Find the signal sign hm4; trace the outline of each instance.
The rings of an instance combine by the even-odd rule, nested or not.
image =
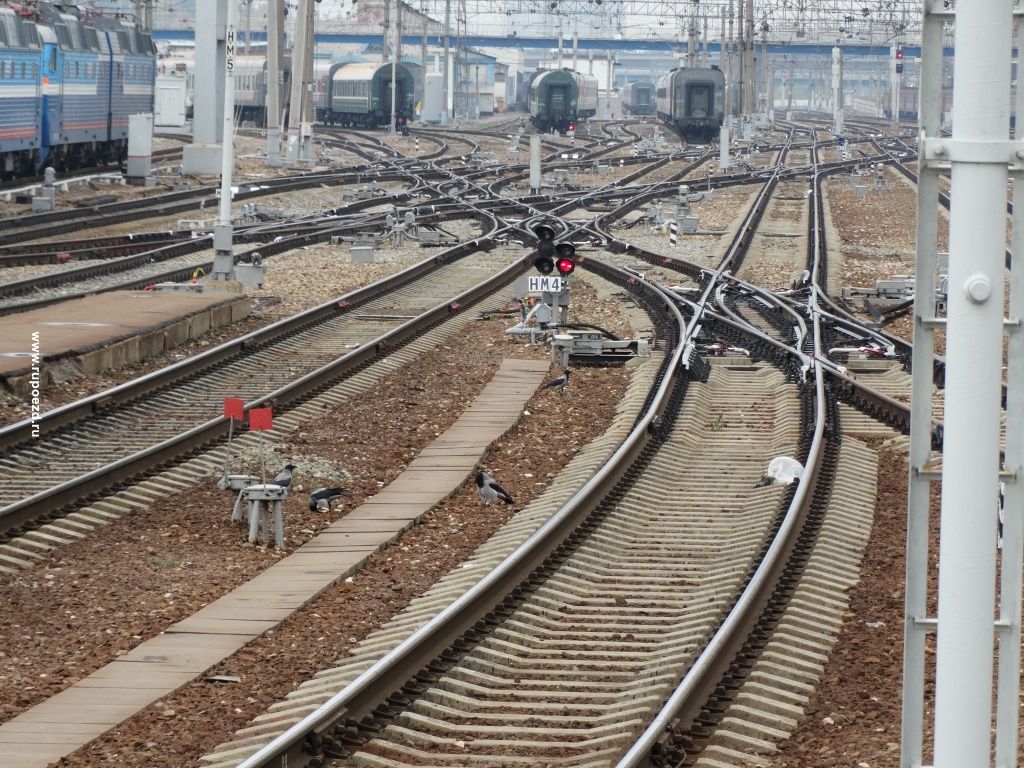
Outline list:
[[[530,294],[547,292],[556,293],[562,291],[563,285],[561,278],[550,276],[531,276],[527,278],[527,290]]]

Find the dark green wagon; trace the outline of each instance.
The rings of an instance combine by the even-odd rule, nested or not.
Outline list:
[[[328,123],[370,128],[389,125],[392,120],[392,64],[357,62],[348,62],[331,66],[328,78],[330,86],[325,95],[326,103],[325,107]],[[407,122],[413,117],[415,108],[414,79],[410,71],[400,63],[394,66],[395,99],[395,117]]]
[[[567,69],[545,71],[536,75],[530,84],[530,106],[531,120],[538,129],[545,131],[553,128],[560,131],[566,131],[578,121],[596,115],[598,91],[596,78],[591,75],[586,75]]]

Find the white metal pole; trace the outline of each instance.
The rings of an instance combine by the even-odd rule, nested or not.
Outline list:
[[[726,101],[725,114],[725,123],[731,126],[734,111],[735,93],[735,87],[733,67],[733,13],[732,0],[730,0],[728,15],[728,33],[723,35],[724,42],[721,56],[723,60],[721,64],[726,73],[725,97]],[[725,30],[726,14],[724,6],[722,12],[723,34]]]
[[[449,113],[449,88],[450,66],[449,62],[450,52],[450,29],[451,7],[451,0],[445,0],[445,13],[444,36],[442,94],[443,108],[441,114],[440,126],[447,126]]]
[[[384,11],[382,27],[382,63],[388,63],[390,56],[389,45],[390,37],[390,0],[384,0]]]
[[[789,61],[787,87],[787,100],[786,121],[792,121],[793,117],[792,104],[794,72],[794,59],[791,55]]]
[[[703,34],[701,42],[701,65],[704,69],[708,67],[708,58],[709,54],[708,47],[708,19],[706,13],[703,14]]]
[[[313,86],[315,50],[314,23],[314,4],[310,2],[306,19],[306,34],[304,50],[301,93],[302,97],[302,117],[300,125],[300,161],[313,163],[312,149],[313,135],[314,109]]]
[[[226,281],[234,279],[233,260],[233,241],[231,203],[232,173],[234,158],[233,148],[234,106],[234,69],[237,39],[237,0],[226,0],[225,69],[222,160],[220,197],[217,221],[214,230],[214,247],[215,251],[214,274],[217,279]]]
[[[396,123],[397,119],[396,108],[396,102],[397,86],[396,82],[397,72],[397,62],[399,55],[399,47],[396,39],[395,47],[395,53],[391,60],[391,89],[390,122],[389,133],[393,135],[396,133]],[[398,7],[397,12],[399,21],[396,25],[396,38],[400,36],[401,22],[401,0],[398,0]]]
[[[252,27],[251,23],[252,17],[252,0],[245,0],[246,7],[245,24],[245,30],[244,53],[248,56],[251,46],[251,35]]]
[[[1011,3],[971,2],[956,12],[957,77],[954,86],[954,134],[942,154],[952,160],[951,182],[958,199],[951,212],[944,448],[941,511],[935,714],[935,768],[971,768],[990,765],[993,686],[993,653],[996,561],[996,502],[999,476],[1004,284],[1008,156],[996,156],[985,148],[1008,136],[1012,19]]]
[[[279,167],[281,163],[281,75],[283,71],[281,51],[282,47],[282,25],[283,13],[282,0],[268,0],[267,11],[267,112],[266,116],[267,136],[267,166]]]
[[[286,163],[294,165],[299,158],[300,129],[302,118],[303,76],[305,69],[306,40],[308,29],[307,20],[310,10],[310,0],[298,0],[298,8],[295,24],[295,33],[292,45],[291,80]]]
[[[916,768],[923,763],[925,684],[933,657],[929,656],[928,642],[934,629],[934,617],[929,615],[929,581],[934,571],[929,556],[931,529],[931,498],[936,472],[929,472],[932,452],[931,428],[933,421],[933,368],[929,365],[914,365],[912,372],[911,415],[909,460],[905,595],[900,768]],[[934,297],[937,285],[937,249],[940,169],[930,162],[919,162],[916,228],[915,297]],[[940,116],[941,87],[935,65],[943,56],[943,21],[929,13],[926,6],[922,28],[922,51],[920,128],[923,136],[939,136],[941,127]],[[934,355],[935,301],[923,300],[914,303],[913,349],[916,360],[930,360]]]
[[[425,77],[427,73],[428,42],[427,27],[428,17],[424,11],[421,18],[422,24],[421,65],[420,76],[420,86],[421,96],[419,110],[417,117],[423,121],[422,104],[426,97],[426,82]]]
[[[746,106],[745,96],[746,78],[745,70],[746,64],[746,49],[744,20],[745,0],[738,0],[737,5],[737,23],[738,51],[738,63],[737,96],[739,115],[742,119],[746,114],[745,110]]]
[[[223,142],[221,184],[221,197],[219,203],[218,224],[231,226],[231,197],[232,173],[234,158],[233,151],[234,117],[234,68],[237,40],[236,24],[237,16],[237,0],[227,0],[226,56],[223,131]]]
[[[395,44],[395,57],[400,64],[403,57],[403,37],[404,33],[403,26],[403,0],[397,0],[396,5],[396,21]]]
[[[896,70],[897,63],[896,58],[896,47],[892,47],[890,51],[890,100],[891,114],[890,125],[894,128],[898,126],[899,118],[899,105],[901,85],[901,77]]]
[[[1019,481],[1006,483],[1002,555],[1000,561],[1000,617],[1007,627],[999,639],[995,764],[1015,768],[1018,764],[1018,725],[1020,713],[1020,695],[1022,596],[1024,585],[1024,489]],[[1024,335],[1019,331],[1009,333],[1007,356],[1007,384],[1005,470],[1016,473],[1017,478],[1024,477]],[[1012,222],[1012,265],[1010,279],[1009,316],[1014,319],[1024,318],[1024,205],[1014,207]],[[1024,200],[1024,175],[1016,173],[1012,182],[1014,199]],[[1024,89],[1017,88],[1014,113],[1024,115]],[[1019,70],[1021,60],[1018,52],[1017,65]]]
[[[841,134],[843,130],[842,97],[841,74],[841,57],[842,53],[840,47],[833,47],[832,52],[832,88],[833,110],[833,133],[837,135]]]
[[[562,18],[559,14],[558,21],[558,29],[557,31],[558,35],[557,58],[557,67],[560,71],[563,67],[563,37]]]
[[[745,107],[743,113],[749,117],[756,111],[756,80],[753,31],[754,33],[754,0],[746,0],[747,9],[745,14],[746,34],[744,49],[744,55],[745,61],[744,65],[745,77],[743,89]]]
[[[608,50],[608,69],[607,78],[606,101],[606,119],[609,119],[611,115],[611,95],[613,80],[613,55],[611,49]]]

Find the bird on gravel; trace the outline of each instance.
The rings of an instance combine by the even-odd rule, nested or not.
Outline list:
[[[489,505],[495,500],[499,500],[506,504],[513,504],[514,502],[511,496],[484,471],[479,471],[476,476],[476,483],[479,496]]]
[[[297,468],[294,464],[287,464],[281,471],[272,482],[272,484],[285,488],[289,487],[292,481],[292,471]]]
[[[563,391],[569,382],[570,371],[569,369],[565,369],[562,375],[547,383],[541,389],[550,389],[557,392]]]
[[[767,470],[761,479],[755,484],[754,488],[775,484],[790,485],[794,482],[802,479],[804,468],[797,460],[787,456],[777,456],[771,460]]]
[[[310,493],[309,502],[309,509],[312,511],[322,510],[329,511],[331,503],[340,498],[353,495],[351,492],[341,488],[322,488]]]

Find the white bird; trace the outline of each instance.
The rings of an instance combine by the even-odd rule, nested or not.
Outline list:
[[[570,370],[566,368],[562,375],[547,383],[541,389],[551,389],[558,392],[563,391],[569,382]]]
[[[292,481],[292,470],[298,468],[294,465],[288,463],[281,471],[272,482],[272,484],[285,488],[289,487]]]
[[[495,500],[499,500],[506,504],[513,504],[514,502],[511,496],[485,472],[481,471],[477,473],[475,480],[479,496],[489,505]]]
[[[761,487],[773,484],[789,485],[798,480],[802,480],[804,468],[797,460],[787,456],[777,456],[770,461],[767,471],[754,487]]]

